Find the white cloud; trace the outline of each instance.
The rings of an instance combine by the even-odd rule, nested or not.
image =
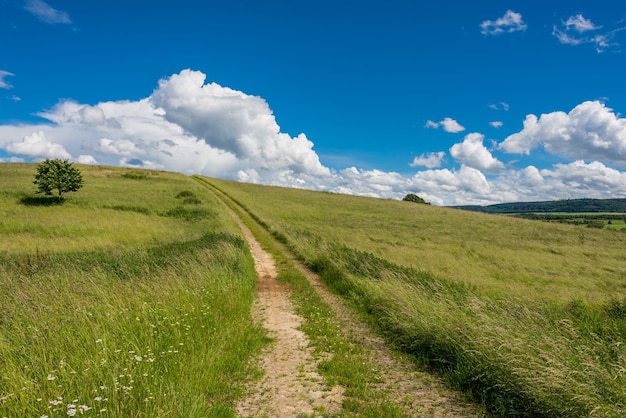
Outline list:
[[[486,204],[520,200],[546,200],[572,197],[626,197],[626,175],[608,165],[608,161],[626,162],[625,121],[598,102],[584,102],[568,113],[556,112],[538,117],[529,115],[523,130],[507,138],[499,147],[506,152],[529,153],[540,145],[550,152],[578,161],[542,169],[531,166],[518,170],[513,163],[502,164],[485,146],[483,134],[471,133],[450,149],[456,167],[440,168],[444,163],[445,152],[425,153],[414,159],[410,166],[423,168],[411,175],[352,167],[334,171],[322,165],[309,139],[303,134],[293,137],[281,132],[268,105],[263,99],[214,84],[204,84],[204,74],[191,71],[184,71],[161,81],[152,94],[142,100],[103,102],[91,105],[65,100],[38,115],[48,123],[0,125],[0,147],[10,154],[2,161],[19,161],[23,159],[66,158],[82,163],[141,167],[191,173],[258,183],[379,197],[400,199],[408,193],[416,193],[431,203],[439,205]],[[434,123],[443,128],[446,120]]]
[[[480,171],[470,167],[463,165],[459,170],[451,170],[447,169],[431,170],[422,171],[415,174],[410,180],[412,190],[419,191],[419,195],[433,204],[442,205],[475,204],[491,202],[491,200],[484,198],[491,194],[491,186],[485,177]]]
[[[602,28],[602,26],[597,26],[592,23],[591,20],[587,19],[581,14],[577,14],[576,16],[570,16],[564,24],[567,29],[574,29],[576,32],[581,33],[588,31],[595,30]]]
[[[9,89],[13,86],[4,79],[9,76],[14,76],[14,74],[10,72],[2,70],[0,70],[0,88],[5,89]]]
[[[266,101],[259,97],[252,96],[214,83],[204,84],[206,75],[197,71],[186,70],[159,82],[159,87],[152,95],[150,99],[154,105],[164,110],[164,119],[180,126],[187,132],[203,140],[209,145],[226,151],[233,154],[240,160],[248,161],[266,170],[285,169],[322,176],[331,174],[329,170],[321,164],[316,153],[312,151],[313,144],[303,133],[294,138],[282,133]]]
[[[29,135],[24,136],[21,141],[11,142],[6,145],[5,149],[10,153],[22,155],[30,157],[53,158],[68,159],[72,157],[63,146],[57,143],[50,142],[43,131],[36,131]]]
[[[55,9],[50,6],[42,0],[26,0],[24,7],[24,9],[40,20],[47,23],[54,24],[60,23],[61,24],[71,24],[72,22],[69,16],[66,12]]]
[[[412,167],[416,167],[421,166],[429,168],[436,168],[440,167],[445,156],[445,152],[433,152],[431,153],[423,154],[417,157],[415,157],[413,161],[409,165]]]
[[[626,194],[626,173],[621,172],[596,161],[587,163],[579,160],[566,164],[558,164],[549,169],[538,169],[533,166],[529,166],[522,170],[509,172],[499,180],[495,188],[498,195],[509,196],[508,201],[533,201],[580,198],[623,198]]]
[[[482,35],[495,35],[503,33],[510,33],[518,31],[525,31],[527,27],[523,20],[522,15],[511,10],[507,10],[504,15],[504,16],[495,20],[489,20],[483,21],[480,25]]]
[[[445,118],[440,122],[446,132],[453,133],[457,133],[465,130],[466,129],[455,120],[449,117]]]
[[[22,158],[11,156],[12,157],[4,158],[0,158],[0,162],[17,163],[22,163],[26,161]]]
[[[487,106],[491,109],[494,110],[499,110],[508,111],[509,109],[509,104],[505,102],[501,102],[497,104],[495,103],[491,103]]]
[[[490,151],[486,149],[483,143],[484,135],[477,133],[470,133],[465,136],[463,143],[454,144],[450,149],[450,153],[453,158],[467,166],[478,170],[482,170],[493,173],[499,172],[504,169],[504,164],[493,157]]]
[[[431,120],[427,120],[426,125],[425,123],[425,128],[431,128],[436,129],[443,126],[444,131],[451,133],[457,133],[466,129],[452,118],[447,117],[439,122],[435,122]]]
[[[500,148],[508,153],[527,154],[536,147],[541,146],[549,153],[570,159],[596,159],[606,161],[613,161],[619,165],[626,166],[626,119],[618,117],[614,112],[599,101],[587,101],[578,105],[568,113],[559,111],[541,115],[539,118],[531,114],[526,117],[523,130],[508,137],[500,144]]]
[[[97,164],[97,161],[93,156],[89,155],[80,155],[76,160],[78,163],[83,164],[89,164],[94,165],[92,164]]]
[[[132,141],[123,139],[117,140],[110,139],[106,138],[100,138],[98,142],[94,149],[102,153],[126,157],[137,157],[143,155],[143,151]]]
[[[623,197],[626,192],[626,173],[621,172],[612,168],[606,166],[602,163],[597,161],[586,163],[583,161],[579,160],[568,164],[558,164],[551,170],[545,169],[540,171],[543,177],[551,179],[551,187],[554,189],[561,188],[568,196],[562,197]]]
[[[569,17],[566,21],[562,22],[560,27],[554,24],[552,33],[562,44],[571,45],[592,44],[598,53],[603,52],[612,47],[619,46],[619,43],[612,41],[616,34],[626,29],[626,27],[619,27],[609,31],[592,35],[583,35],[584,32],[597,31],[604,27],[596,25],[590,20],[585,18],[581,13],[577,15]]]
[[[489,122],[489,125],[497,129],[502,127],[503,126],[503,122],[501,121],[493,121]]]
[[[236,179],[239,171],[249,173],[251,179],[260,178],[266,183],[293,186],[314,184],[315,179],[330,175],[330,170],[321,164],[310,140],[303,134],[293,137],[281,132],[267,103],[263,99],[214,84],[204,85],[204,73],[186,70],[161,81],[150,97],[136,101],[101,102],[95,105],[80,104],[70,100],[63,101],[52,108],[37,115],[53,123],[32,125],[21,124],[0,126],[0,147],[18,155],[44,159],[55,152],[64,158],[96,161],[101,164],[141,166]]]

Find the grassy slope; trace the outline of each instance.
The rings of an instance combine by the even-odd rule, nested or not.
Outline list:
[[[237,228],[215,197],[189,178],[179,174],[100,167],[80,166],[86,185],[61,205],[41,206],[46,202],[32,198],[34,164],[0,164],[3,188],[0,197],[0,416],[67,416],[75,413],[90,416],[234,416],[233,406],[250,371],[247,366],[250,356],[258,352],[266,337],[250,319],[250,310],[256,279],[253,262]],[[187,197],[176,197],[183,191]]]
[[[445,375],[452,384],[473,394],[498,415],[539,416],[621,416],[625,413],[626,353],[623,343],[626,333],[626,265],[623,260],[626,234],[479,214],[415,204],[211,180],[267,224],[276,236],[287,241],[309,265],[318,270],[334,288],[368,313],[387,337]]]

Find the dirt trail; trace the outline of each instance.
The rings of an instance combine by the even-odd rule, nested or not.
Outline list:
[[[402,406],[407,417],[484,417],[485,413],[475,405],[464,401],[461,394],[452,391],[444,385],[441,379],[418,368],[411,360],[389,348],[385,341],[378,336],[347,307],[344,301],[327,289],[318,275],[312,272],[286,252],[287,256],[314,287],[318,293],[331,308],[342,328],[350,338],[368,351],[371,363],[375,365],[379,372],[381,378],[375,389],[387,393],[388,398]]]
[[[302,320],[295,312],[287,291],[276,279],[277,273],[272,257],[263,250],[252,234],[235,213],[229,210],[234,219],[238,222],[251,249],[259,279],[257,287],[258,297],[253,307],[253,315],[268,331],[274,342],[262,355],[260,365],[265,373],[263,379],[248,386],[249,396],[237,404],[237,413],[243,417],[275,417],[322,416],[322,411],[331,417],[341,410],[343,389],[340,385],[328,390],[317,371],[317,362],[312,353],[307,336],[298,329]],[[372,364],[376,366],[380,374],[380,383],[372,384],[372,389],[386,393],[388,398],[402,407],[407,417],[484,417],[484,413],[474,405],[464,402],[459,394],[445,387],[439,378],[420,370],[408,359],[396,353],[349,309],[345,305],[344,301],[329,291],[318,276],[307,269],[285,250],[285,254],[306,277],[334,312],[339,323],[350,339],[366,349]]]
[[[326,387],[317,371],[317,362],[312,356],[308,338],[298,328],[303,320],[295,314],[286,289],[276,280],[277,274],[273,259],[261,247],[246,227],[240,224],[251,249],[259,279],[257,287],[258,297],[253,307],[253,315],[268,331],[274,342],[262,355],[261,366],[265,373],[263,378],[249,387],[250,396],[239,403],[236,410],[240,416],[295,417],[301,414],[320,416],[322,411],[332,414],[342,407],[342,388],[337,386],[330,390]]]

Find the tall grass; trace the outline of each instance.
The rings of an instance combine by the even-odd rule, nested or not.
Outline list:
[[[598,416],[617,417],[626,415],[626,307],[623,252],[626,237],[619,232],[595,230],[464,212],[409,203],[267,187],[211,180],[216,185],[245,206],[276,237],[291,246],[300,258],[321,274],[328,284],[366,314],[385,337],[445,377],[450,384],[472,395],[497,416]]]
[[[34,195],[35,187],[32,183],[35,171],[35,164],[0,164],[0,177],[3,183],[0,200],[0,255],[10,253],[46,252],[126,248],[199,238],[208,230],[237,230],[227,215],[213,208],[218,204],[214,198],[187,177],[180,174],[143,170],[133,170],[96,166],[78,166],[83,175],[84,187],[77,192],[68,194],[62,205],[55,204],[49,205],[46,199],[39,198]],[[191,205],[176,197],[181,191],[196,192],[198,202]],[[186,221],[191,219],[195,222],[180,222],[181,218]],[[134,173],[129,177],[124,175]]]
[[[0,226],[1,257],[0,262],[0,417],[59,417],[76,415],[126,417],[184,416],[188,417],[235,416],[233,407],[251,373],[256,373],[248,361],[266,341],[265,333],[251,320],[250,311],[256,280],[252,259],[234,224],[215,199],[186,176],[147,171],[124,178],[125,170],[82,166],[86,193],[72,195],[59,207],[31,207],[20,204],[20,194],[28,192],[24,185],[32,165],[0,165],[0,173],[8,186],[2,196],[5,215]],[[206,217],[164,216],[165,212],[182,205],[175,196],[182,190],[194,190]],[[26,248],[5,243],[15,238],[14,226],[23,224],[33,229],[22,238]],[[116,204],[146,207],[146,214],[105,208]],[[23,215],[35,208],[42,216]],[[103,224],[94,215],[108,215]],[[51,209],[57,217],[44,214]]]
[[[342,409],[335,414],[340,417],[404,417],[404,410],[398,403],[395,394],[390,394],[380,389],[381,377],[378,371],[380,366],[373,361],[370,354],[355,340],[346,334],[337,321],[330,307],[325,303],[320,295],[286,255],[283,250],[266,230],[261,227],[256,219],[222,193],[216,191],[237,214],[251,231],[266,251],[270,252],[277,264],[279,273],[277,279],[288,286],[297,312],[304,320],[301,326],[302,330],[307,334],[319,363],[318,370],[330,387],[339,384],[344,388]],[[205,185],[212,190],[216,189],[204,178],[196,177],[200,184]],[[415,413],[424,411],[412,411]]]

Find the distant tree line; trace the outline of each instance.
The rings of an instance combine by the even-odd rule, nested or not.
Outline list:
[[[455,208],[467,210],[498,214],[511,214],[552,213],[556,212],[567,213],[626,213],[626,199],[570,199],[566,200],[562,200],[539,202],[521,202],[497,204],[485,206],[472,205],[460,206],[455,206]],[[594,218],[599,218],[595,214]]]

